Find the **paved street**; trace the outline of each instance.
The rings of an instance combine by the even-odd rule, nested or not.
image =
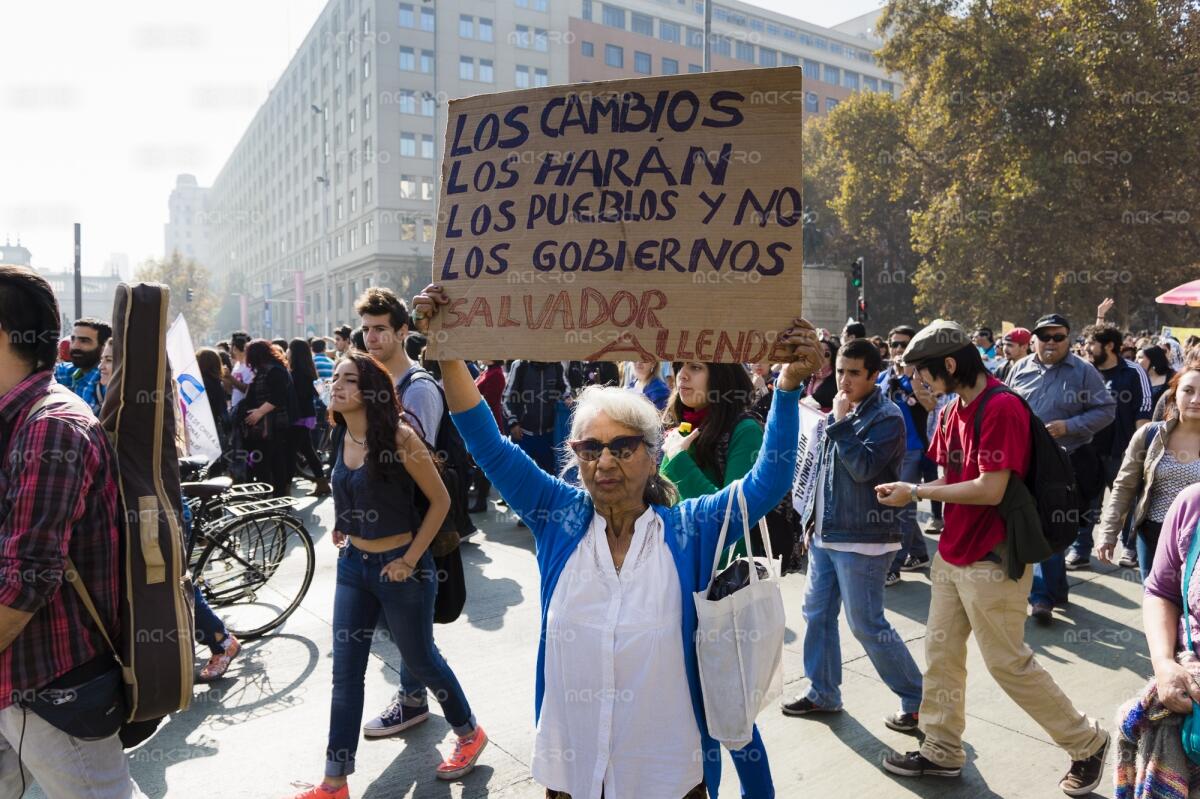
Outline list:
[[[291,794],[293,780],[317,781],[322,772],[331,680],[331,627],[335,551],[327,538],[333,501],[300,501],[317,546],[319,570],[305,602],[280,633],[248,645],[226,679],[210,687],[197,686],[191,709],[167,722],[152,741],[132,754],[135,778],[150,798],[204,796],[215,790],[228,797],[283,797]],[[512,516],[496,511],[476,518],[484,532],[463,549],[470,595],[463,617],[453,625],[436,627],[439,645],[461,680],[476,715],[492,739],[475,772],[459,783],[441,783],[433,777],[441,753],[449,750],[452,733],[440,714],[399,738],[361,743],[352,797],[530,799],[544,795],[528,775],[533,727],[533,675],[538,627],[538,582],[529,531],[516,527]],[[1067,765],[1064,754],[992,683],[972,643],[968,697],[968,763],[960,781],[918,783],[892,778],[877,766],[890,747],[915,748],[913,738],[885,729],[880,719],[898,706],[842,622],[845,712],[828,720],[789,719],[770,708],[759,718],[780,796],[1062,797],[1056,785]],[[1111,727],[1116,708],[1139,688],[1150,671],[1140,620],[1140,586],[1133,571],[1110,569],[1074,573],[1070,608],[1047,630],[1029,623],[1029,637],[1040,659],[1084,711]],[[901,585],[888,590],[889,615],[921,665],[930,586],[925,574],[906,574]],[[803,687],[801,603],[805,577],[793,574],[783,581],[789,628],[785,656],[785,692],[790,695]],[[366,686],[368,717],[384,706],[398,683],[396,650],[389,642],[376,642]],[[727,758],[722,796],[738,796],[736,780]],[[1111,763],[1099,795],[1111,796]]]

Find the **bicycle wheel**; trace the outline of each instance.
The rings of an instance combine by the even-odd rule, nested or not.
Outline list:
[[[296,518],[282,514],[237,519],[208,533],[209,541],[193,574],[209,605],[218,610],[228,629],[240,639],[249,640],[259,637],[281,625],[298,607],[309,589],[315,569],[315,553],[310,534]]]

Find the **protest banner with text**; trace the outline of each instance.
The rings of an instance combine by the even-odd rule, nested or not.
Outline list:
[[[449,105],[433,275],[452,299],[430,330],[430,352],[435,358],[756,362],[772,359],[778,336],[800,312],[802,292],[801,68],[785,67],[548,87],[455,100]]]

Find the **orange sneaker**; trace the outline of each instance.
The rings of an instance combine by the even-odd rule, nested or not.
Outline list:
[[[488,738],[482,727],[477,727],[471,735],[464,737],[458,737],[452,755],[437,767],[437,778],[444,780],[455,780],[468,774],[474,769],[476,761],[488,742]]]
[[[293,795],[290,799],[349,799],[349,795],[348,784],[344,784],[335,790],[331,790],[330,787],[323,783],[315,786],[310,785],[307,789],[299,793]]]
[[[229,634],[222,653],[213,655],[199,673],[198,681],[202,683],[210,682],[222,677],[228,669],[231,662],[240,652],[240,643],[233,634]]]

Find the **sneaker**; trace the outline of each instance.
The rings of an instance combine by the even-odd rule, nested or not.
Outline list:
[[[473,734],[465,737],[457,737],[453,753],[437,769],[437,778],[444,780],[454,780],[469,774],[475,766],[476,761],[488,742],[487,736],[483,729],[477,726]]]
[[[380,738],[389,736],[407,729],[427,720],[429,716],[429,709],[427,704],[416,706],[404,705],[397,694],[382,714],[364,724],[362,731],[365,738]]]
[[[902,754],[896,752],[890,753],[883,762],[883,769],[900,776],[915,777],[933,776],[951,778],[960,776],[961,768],[940,766],[922,756],[919,751]]]
[[[1043,626],[1047,626],[1053,621],[1053,607],[1049,603],[1041,602],[1036,602],[1031,604],[1029,614],[1034,618],[1036,622]]]
[[[901,582],[901,577],[899,572],[889,572],[885,578],[885,587],[891,587]]]
[[[944,529],[944,520],[941,518],[932,518],[927,527],[926,532],[931,535],[939,535]]]
[[[1059,786],[1066,795],[1074,797],[1084,796],[1093,792],[1101,784],[1110,738],[1105,732],[1105,742],[1099,751],[1090,757],[1084,760],[1073,761],[1068,772],[1060,781]]]
[[[1069,571],[1084,569],[1090,567],[1090,557],[1072,551],[1067,553],[1064,560],[1065,568]]]
[[[1118,565],[1125,568],[1138,568],[1139,564],[1138,557],[1136,551],[1127,547],[1123,547],[1118,561]]]
[[[348,784],[343,784],[340,788],[332,789],[323,783],[319,785],[310,785],[304,790],[299,793],[293,795],[290,799],[349,799],[349,795]]]
[[[833,708],[829,708],[818,706],[811,699],[801,696],[789,703],[781,703],[781,710],[784,715],[791,716],[800,716],[812,714],[829,714],[841,712],[841,707]]]
[[[919,723],[919,713],[906,713],[902,711],[898,711],[884,718],[884,723],[888,728],[899,732],[908,733],[914,732],[918,729]]]
[[[931,563],[931,559],[927,556],[923,557],[919,557],[908,555],[899,569],[906,572],[923,570],[929,567]]]
[[[197,681],[203,683],[211,682],[222,677],[228,669],[232,660],[240,653],[240,642],[230,633],[224,640],[224,652],[212,655],[200,672]]]

